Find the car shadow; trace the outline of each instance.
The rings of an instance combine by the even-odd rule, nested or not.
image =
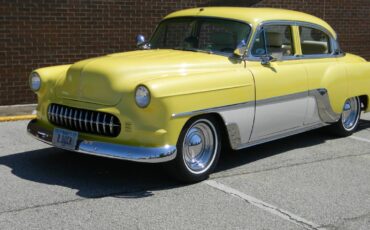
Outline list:
[[[361,119],[358,126],[357,131],[360,131],[365,130],[370,128],[370,120],[367,120]]]
[[[61,186],[77,190],[76,195],[87,198],[96,198],[109,196],[131,198],[139,198],[151,196],[153,191],[159,188],[163,190],[178,186],[180,185],[169,178],[163,171],[160,165],[154,164],[142,164],[98,157],[80,154],[55,148],[45,148],[37,150],[24,152],[0,157],[0,165],[4,165],[10,168],[13,174],[22,179],[44,184]]]
[[[10,168],[12,173],[16,176],[23,179],[43,184],[56,185],[77,190],[76,195],[87,198],[96,198],[109,196],[123,198],[141,198],[153,195],[153,191],[162,190],[167,190],[185,185],[172,180],[160,164],[144,164],[97,157],[67,151],[54,148],[45,148],[37,150],[18,153],[0,157],[0,165],[4,165]],[[246,149],[223,154],[219,162],[216,172],[221,172],[282,153],[290,150],[308,147],[322,143],[335,137],[327,134],[323,129],[316,130],[260,145]],[[366,121],[362,120],[359,129],[361,130],[370,128],[370,121]]]

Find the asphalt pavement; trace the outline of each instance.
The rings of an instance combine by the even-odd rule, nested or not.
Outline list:
[[[239,151],[223,153],[216,171],[207,181],[191,185],[180,184],[170,178],[160,165],[133,163],[84,155],[57,149],[36,141],[26,134],[27,121],[9,122],[0,123],[0,229],[248,229],[283,229],[370,229],[370,115],[363,115],[359,129],[353,136],[345,138],[336,138],[327,134],[324,128]]]

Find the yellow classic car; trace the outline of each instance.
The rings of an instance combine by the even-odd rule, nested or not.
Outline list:
[[[222,149],[237,150],[328,125],[334,133],[343,136],[350,135],[358,125],[361,111],[369,112],[370,76],[370,64],[362,58],[342,51],[337,40],[337,35],[330,25],[318,18],[304,13],[279,9],[257,8],[208,7],[183,10],[171,14],[165,17],[148,41],[140,34],[137,38],[138,50],[88,59],[73,64],[36,69],[30,76],[30,87],[38,95],[37,118],[29,123],[28,132],[37,139],[59,148],[87,154],[139,162],[156,163],[164,162],[171,175],[183,181],[192,182],[204,180],[214,170]]]

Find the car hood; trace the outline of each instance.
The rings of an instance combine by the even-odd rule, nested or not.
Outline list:
[[[224,56],[195,52],[171,50],[144,50],[113,54],[101,57],[84,60],[71,65],[66,74],[56,85],[56,93],[58,97],[80,101],[106,105],[117,105],[126,91],[132,92],[137,85],[154,79],[178,76],[183,77],[192,74],[205,72],[209,73],[222,71],[230,65],[230,60]]]

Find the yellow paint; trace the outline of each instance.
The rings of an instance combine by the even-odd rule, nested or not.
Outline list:
[[[86,60],[69,65],[44,68],[36,70],[42,78],[42,88],[37,92],[38,98],[37,117],[39,124],[51,130],[53,126],[47,120],[47,109],[50,103],[56,103],[78,108],[100,111],[114,114],[120,119],[122,126],[121,134],[116,138],[111,138],[79,133],[83,139],[142,146],[151,146],[176,145],[181,130],[190,117],[172,118],[173,114],[254,101],[301,92],[311,89],[328,88],[331,105],[337,113],[341,112],[345,100],[351,96],[370,95],[370,65],[361,58],[348,54],[342,58],[284,61],[273,62],[269,67],[262,66],[260,62],[244,62],[218,55],[172,50],[147,50],[113,54]],[[201,12],[199,8],[175,12],[165,18],[184,16],[204,16],[229,18],[244,21],[252,25],[254,34],[256,26],[261,22],[275,20],[296,20],[317,23],[336,36],[335,32],[327,23],[316,17],[298,12],[272,9],[236,8],[206,8]],[[134,100],[134,90],[139,85],[145,85],[151,91],[151,104],[145,109],[137,107]],[[298,27],[293,27],[296,54],[301,54]],[[124,123],[132,123],[131,131],[125,131]]]
[[[52,128],[46,117],[48,106],[51,102],[75,107],[106,112],[113,114],[120,118],[121,124],[128,122],[132,123],[132,132],[126,132],[123,128],[119,137],[112,139],[80,133],[82,138],[134,145],[156,146],[176,144],[178,136],[184,124],[189,118],[172,119],[172,114],[237,103],[254,100],[254,84],[252,74],[246,69],[243,62],[216,55],[172,50],[149,50],[120,53],[83,61],[70,66],[60,67],[54,76],[47,76],[45,69],[36,70],[45,81],[49,82],[56,78],[54,86],[43,84],[38,96],[39,103],[37,109],[39,122],[46,128]],[[143,109],[136,106],[134,99],[134,90],[140,84],[147,86],[151,93],[151,103],[147,108]],[[91,84],[87,78],[81,76],[93,73],[94,82],[97,78],[101,84]],[[165,130],[166,132],[161,131],[159,136],[157,130]],[[103,85],[102,80],[110,83]],[[54,77],[61,73],[60,77]]]
[[[302,50],[300,44],[299,46],[300,42],[300,37],[299,26],[292,26],[292,32],[294,41],[294,45],[295,55],[302,55]]]

